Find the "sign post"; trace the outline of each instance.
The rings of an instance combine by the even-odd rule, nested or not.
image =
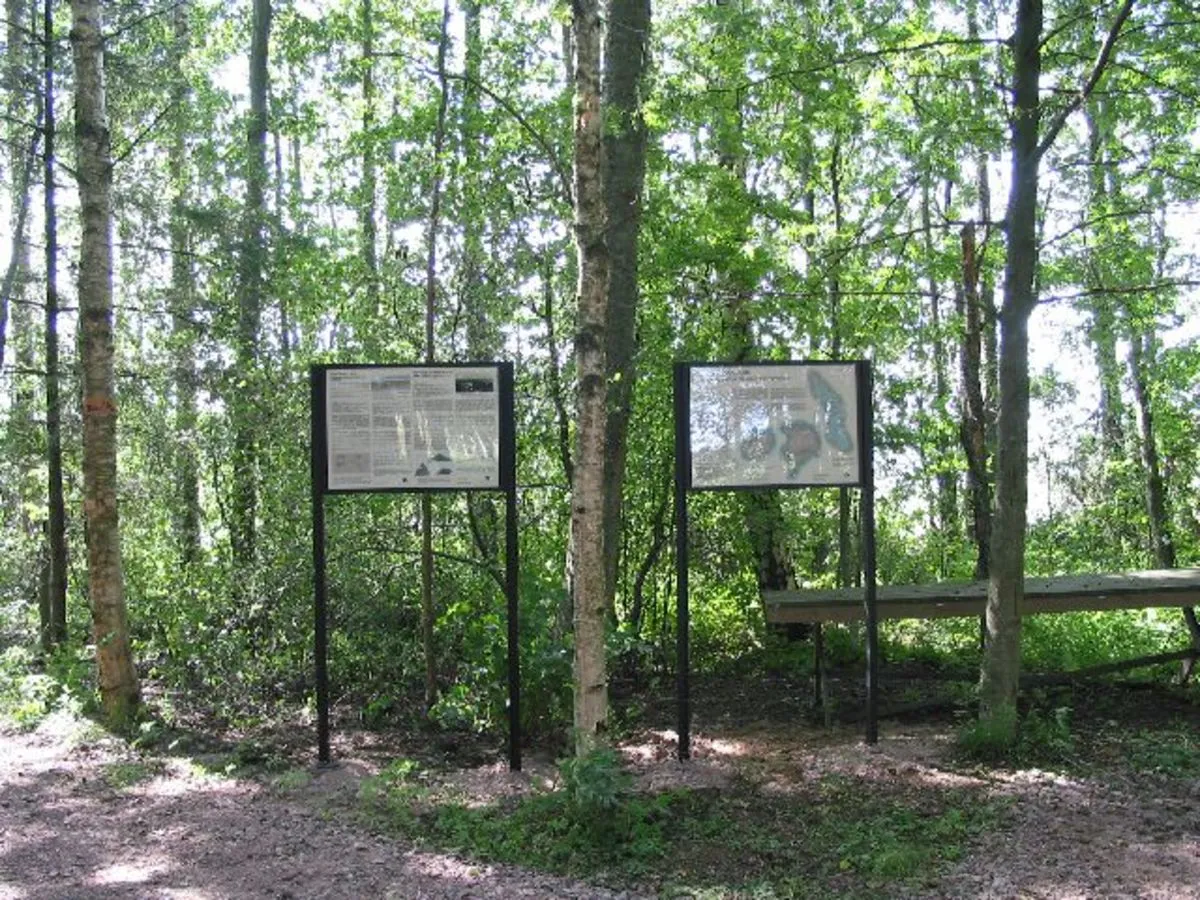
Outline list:
[[[492,362],[437,365],[316,365],[310,369],[316,698],[318,718],[318,761],[329,764],[328,609],[324,499],[326,495],[371,492],[503,491],[506,495],[506,589],[508,622],[509,768],[520,770],[518,567],[513,364]]]
[[[676,569],[677,575],[677,681],[679,758],[690,757],[689,639],[690,619],[687,494],[697,490],[761,490],[832,486],[861,488],[862,500],[864,601],[867,617],[868,743],[877,741],[877,637],[871,369],[868,361],[792,361],[752,363],[676,363],[674,372]]]

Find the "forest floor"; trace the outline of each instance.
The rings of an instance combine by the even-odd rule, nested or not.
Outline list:
[[[859,726],[809,724],[786,698],[796,685],[724,680],[695,684],[694,760],[675,762],[668,693],[644,693],[620,744],[638,796],[666,798],[640,812],[631,854],[548,853],[539,835],[566,841],[550,807],[530,806],[554,787],[560,774],[550,757],[529,752],[523,772],[510,774],[494,747],[401,731],[337,730],[332,768],[313,767],[308,728],[233,742],[183,732],[140,751],[65,713],[52,715],[32,731],[0,730],[0,900],[67,898],[580,898],[627,897],[760,898],[785,897],[1200,898],[1200,696],[1195,688],[1112,682],[1065,689],[1041,700],[1071,706],[1070,731],[1047,728],[1037,749],[1058,761],[984,766],[966,761],[955,751],[956,720],[936,713],[917,721],[884,720],[877,746],[863,744]]]

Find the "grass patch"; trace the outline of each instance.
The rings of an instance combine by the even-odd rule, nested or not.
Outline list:
[[[1200,776],[1200,740],[1192,729],[1181,725],[1178,730],[1143,730],[1125,741],[1126,757],[1130,766],[1137,771],[1157,774],[1179,778],[1190,778]]]
[[[815,792],[769,797],[748,789],[698,798],[671,849],[672,882],[665,886],[666,896],[796,898],[841,897],[887,894],[913,887],[937,875],[945,866],[961,858],[981,835],[1002,825],[1004,805],[994,801],[981,802],[972,792],[922,790],[914,794],[842,777],[828,777],[817,784]]]
[[[362,785],[360,807],[374,824],[426,845],[490,861],[515,863],[542,870],[657,891],[663,896],[720,897],[845,897],[872,891],[887,894],[919,884],[964,855],[981,835],[1002,824],[1004,806],[969,792],[874,784],[847,778],[830,778],[798,786],[795,793],[764,793],[747,781],[737,781],[730,789],[678,790],[654,794],[606,791],[610,775],[593,779],[605,801],[598,805],[567,781],[562,789],[536,793],[486,806],[470,806],[459,798],[444,798],[419,769],[406,761]]]
[[[972,720],[960,727],[957,736],[957,746],[966,759],[987,764],[1031,765],[1065,765],[1074,762],[1076,743],[1071,726],[1071,707],[1063,705],[1048,709],[1031,708],[1019,722],[1015,722],[1018,713],[1013,709],[1001,710],[990,720]]]
[[[301,790],[309,785],[312,781],[312,775],[308,770],[301,768],[294,768],[283,772],[271,778],[270,783],[275,790],[285,793]]]
[[[138,760],[134,761],[120,761],[107,764],[102,768],[102,776],[105,782],[112,788],[116,790],[122,790],[151,780],[161,774],[165,768],[161,761],[153,760]]]

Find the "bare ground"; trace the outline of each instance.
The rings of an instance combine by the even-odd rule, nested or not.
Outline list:
[[[118,783],[129,753],[113,740],[77,743],[50,728],[30,734],[0,733],[0,900],[64,900],[68,898],[143,898],[147,900],[217,900],[221,898],[271,898],[275,900],[389,898],[601,898],[634,897],[514,868],[469,863],[442,854],[422,852],[323,817],[315,804],[291,801],[258,782],[205,775],[181,759],[166,759],[155,777],[126,787]],[[352,761],[324,775],[332,781],[346,782]],[[128,761],[134,772],[144,763]]]
[[[76,724],[50,720],[34,733],[0,732],[0,900],[49,900],[53,898],[500,898],[633,898],[655,894],[652,883],[620,892],[507,866],[486,865],[420,850],[372,832],[337,811],[349,808],[361,781],[388,759],[388,745],[367,734],[339,736],[338,764],[284,789],[260,781],[210,776],[182,758],[142,759],[114,739],[70,733]],[[868,748],[850,727],[821,728],[756,721],[706,722],[699,721],[694,760],[682,765],[673,759],[673,734],[648,728],[623,747],[644,789],[685,786],[716,790],[749,782],[765,796],[803,797],[803,791],[832,774],[852,778],[857,785],[918,794],[965,788],[984,798],[1008,798],[1011,813],[1001,830],[985,835],[955,867],[902,892],[907,896],[937,898],[1143,898],[1200,899],[1200,777],[1133,770],[1100,739],[1091,740],[1088,775],[1065,775],[1033,769],[1001,770],[964,767],[952,759],[948,724],[884,724],[880,744]],[[523,773],[509,774],[500,762],[445,772],[438,778],[458,796],[481,803],[541,787],[553,780],[554,766],[534,758]],[[1195,704],[1171,721],[1196,729]]]

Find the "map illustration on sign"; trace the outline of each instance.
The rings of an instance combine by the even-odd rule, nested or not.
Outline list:
[[[851,364],[729,365],[691,366],[689,425],[693,487],[749,487],[853,484],[860,480],[856,367]]]
[[[445,488],[496,488],[500,486],[499,460],[500,424],[499,373],[496,367],[364,367],[327,370],[326,413],[328,440],[327,474],[329,490],[359,490]]]

